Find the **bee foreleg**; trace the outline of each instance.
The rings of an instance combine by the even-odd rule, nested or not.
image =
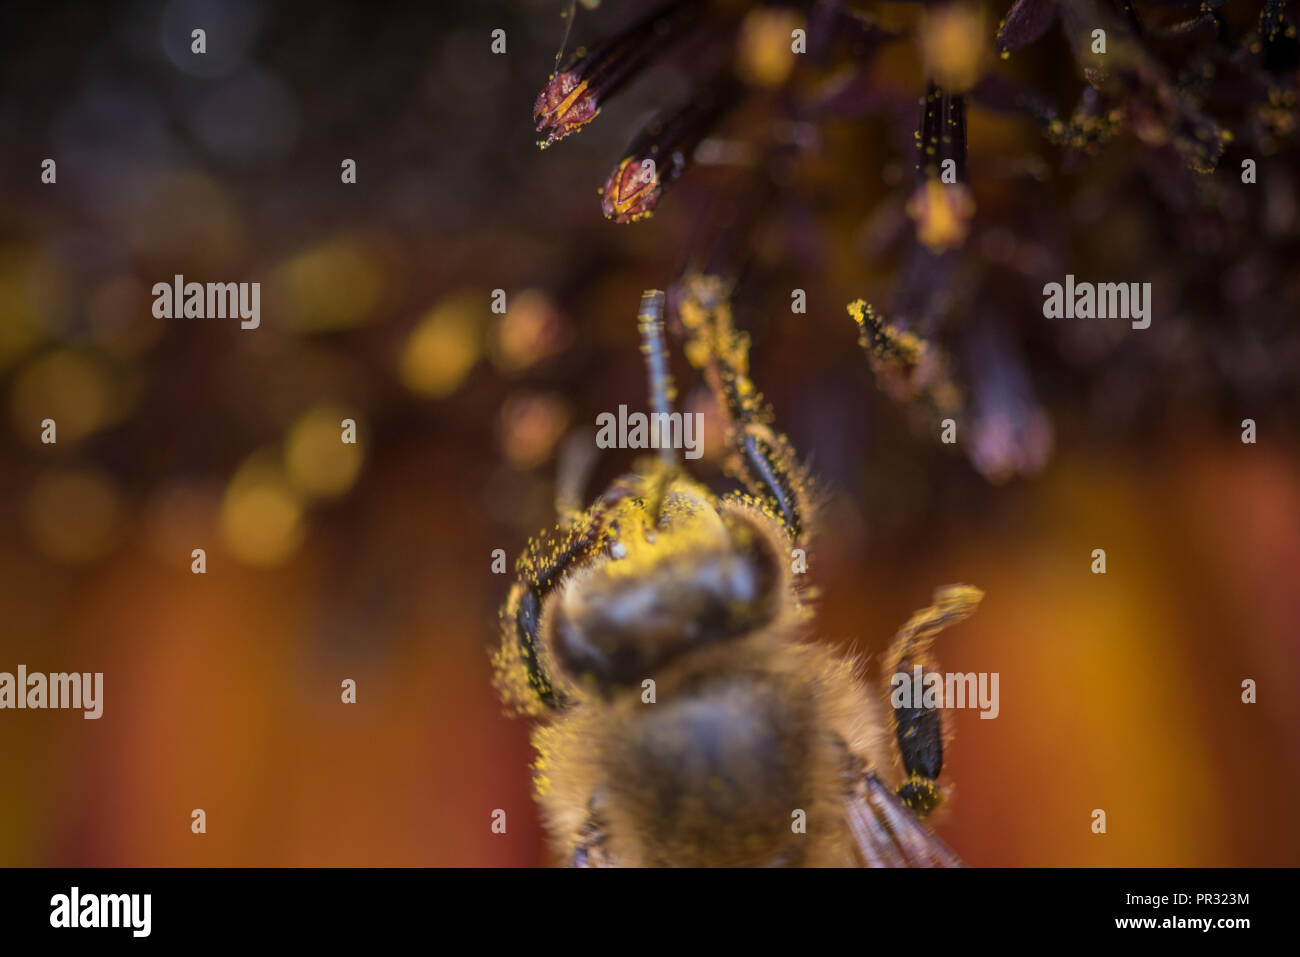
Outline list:
[[[727,289],[717,277],[694,276],[684,280],[678,290],[678,318],[687,338],[686,355],[693,365],[705,371],[706,379],[728,421],[727,440],[736,470],[749,491],[763,500],[794,541],[801,539],[806,517],[807,478],[787,437],[772,427],[772,412],[749,376],[749,336],[734,329]]]
[[[664,422],[670,421],[676,396],[664,343],[663,327],[664,293],[659,290],[647,290],[643,294],[638,315],[638,325],[642,340],[641,350],[645,358],[652,412]],[[671,443],[661,443],[659,452],[661,460],[670,465],[676,461],[675,451]]]
[[[557,547],[540,536],[530,541],[518,564],[518,576],[502,613],[507,642],[512,642],[525,672],[528,686],[548,711],[562,705],[562,695],[553,685],[542,662],[540,642],[541,611],[546,598],[570,569],[586,560],[606,537],[608,512],[615,503],[633,494],[638,481],[635,476],[625,476],[614,482],[588,511],[573,516],[565,527],[565,536]]]

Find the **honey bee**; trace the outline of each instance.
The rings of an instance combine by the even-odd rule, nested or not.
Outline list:
[[[791,556],[806,545],[811,495],[809,479],[748,375],[749,338],[733,329],[726,287],[717,279],[693,276],[679,287],[676,319],[690,364],[702,372],[725,414],[730,468],[745,489],[720,496],[688,475],[671,448],[638,463],[584,510],[570,509],[553,532],[530,541],[501,614],[502,641],[494,657],[497,687],[508,705],[539,720],[533,732],[535,792],[556,853],[571,866],[961,866],[957,857],[921,821],[942,799],[943,726],[937,708],[888,709],[887,696],[869,690],[861,661],[806,639],[811,613]],[[982,593],[970,586],[950,586],[899,631],[884,661],[887,675],[925,665],[934,635],[973,613]],[[674,394],[664,346],[664,293],[650,290],[642,298],[639,322],[654,414],[670,415]]]

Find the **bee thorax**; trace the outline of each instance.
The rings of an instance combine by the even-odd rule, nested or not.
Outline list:
[[[679,688],[680,695],[640,711],[624,728],[618,754],[611,754],[610,811],[631,824],[646,863],[683,866],[746,866],[795,861],[802,853],[800,838],[790,828],[793,810],[810,806],[815,755],[809,718],[811,703],[769,675],[744,674],[704,679],[694,687]]]

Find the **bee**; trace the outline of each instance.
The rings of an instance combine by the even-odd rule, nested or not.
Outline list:
[[[669,447],[637,463],[584,510],[571,507],[554,530],[530,541],[501,614],[502,641],[494,656],[496,684],[508,706],[539,720],[533,731],[535,794],[558,857],[573,866],[961,866],[958,858],[921,822],[942,800],[943,728],[938,708],[888,709],[887,694],[873,694],[860,661],[807,639],[811,614],[795,550],[806,547],[811,495],[809,478],[748,375],[749,338],[733,329],[727,288],[719,279],[695,276],[677,288],[676,321],[689,362],[704,375],[725,416],[729,467],[744,489],[719,496],[689,474]],[[982,594],[970,586],[949,586],[899,631],[885,659],[886,675],[926,665],[934,635],[971,614]],[[638,322],[654,414],[671,417],[674,394],[664,343],[664,293],[650,290],[642,298]]]

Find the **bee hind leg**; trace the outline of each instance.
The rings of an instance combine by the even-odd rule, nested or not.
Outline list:
[[[913,686],[911,706],[892,708],[895,738],[907,778],[896,793],[903,804],[920,817],[926,816],[942,802],[943,792],[937,781],[943,766],[943,726],[939,707],[926,707],[920,699],[922,688]],[[892,687],[897,676],[901,675],[912,683],[916,666],[924,670],[930,662],[929,649],[936,635],[945,628],[972,615],[983,595],[979,589],[963,584],[937,589],[932,605],[915,613],[897,634],[885,658],[885,676],[888,687]]]
[[[612,856],[606,847],[606,836],[596,811],[596,802],[594,798],[589,806],[587,817],[572,842],[572,856],[569,865],[576,868],[616,867]]]

